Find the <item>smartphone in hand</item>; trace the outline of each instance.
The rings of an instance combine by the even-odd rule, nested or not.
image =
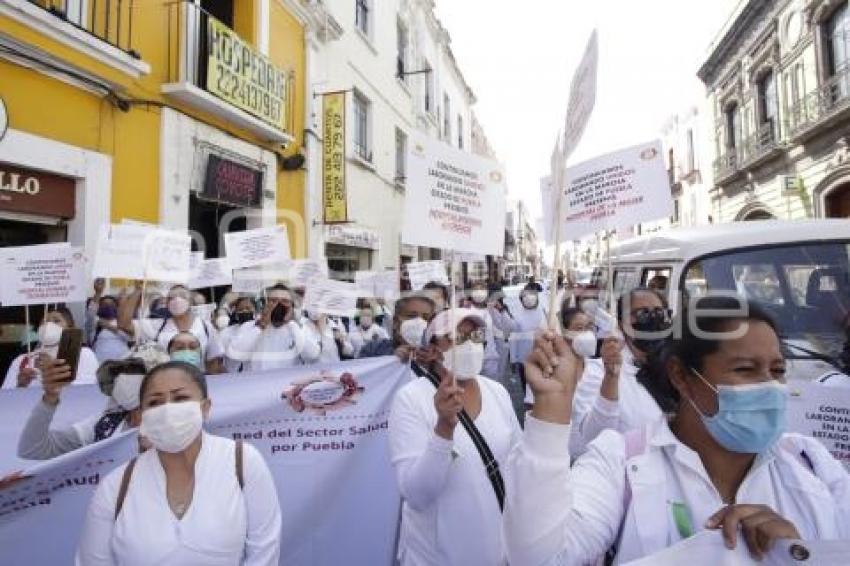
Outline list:
[[[71,370],[71,377],[68,382],[72,382],[76,379],[78,366],[83,342],[83,330],[76,328],[67,328],[62,331],[58,347],[57,359],[64,360]]]

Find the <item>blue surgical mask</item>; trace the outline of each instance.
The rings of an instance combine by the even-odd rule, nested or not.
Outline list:
[[[737,453],[760,454],[770,447],[785,430],[785,419],[787,399],[787,385],[773,380],[761,383],[741,385],[712,385],[696,369],[690,370],[716,393],[718,398],[718,412],[712,416],[704,415],[690,398],[688,400],[700,416],[704,425],[713,438],[722,446],[728,450]]]
[[[170,354],[171,361],[184,362],[195,366],[202,370],[202,361],[200,352],[196,350],[178,350]]]

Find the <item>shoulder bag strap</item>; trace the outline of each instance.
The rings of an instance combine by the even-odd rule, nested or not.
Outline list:
[[[487,476],[491,483],[499,505],[500,510],[504,510],[505,490],[504,480],[501,474],[498,462],[487,444],[486,440],[475,425],[473,420],[466,411],[462,410],[458,415],[459,420],[474,444],[484,465]],[[435,387],[439,387],[440,381],[438,377],[423,368],[417,362],[411,362],[411,368],[417,376],[427,378]]]
[[[124,469],[117,499],[114,518],[116,521],[123,507],[124,501],[125,501],[129,485],[137,459],[133,458]]]
[[[243,440],[237,440],[235,444],[235,470],[236,476],[240,489],[244,489],[243,459]]]

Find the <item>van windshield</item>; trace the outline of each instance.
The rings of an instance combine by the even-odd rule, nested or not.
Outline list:
[[[764,247],[758,249],[724,253],[693,261],[685,271],[684,290],[692,296],[715,290],[735,291],[765,306],[774,316],[789,347],[789,357],[804,357],[815,354],[824,355],[850,366],[850,254],[850,241],[814,243]]]

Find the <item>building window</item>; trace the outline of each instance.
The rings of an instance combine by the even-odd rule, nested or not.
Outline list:
[[[423,60],[422,68],[425,79],[423,83],[424,87],[423,105],[426,113],[434,113],[434,79],[432,69],[430,64],[427,60]]]
[[[850,59],[850,12],[845,1],[829,18],[825,24],[825,34],[827,69],[829,76],[835,76],[845,70]]]
[[[451,140],[451,103],[448,94],[444,92],[443,101],[443,140],[450,142]]]
[[[368,37],[371,31],[371,24],[370,19],[371,15],[370,6],[370,0],[355,0],[356,4],[355,23],[358,30]]]
[[[771,140],[760,140],[763,141],[772,141],[775,134],[778,123],[778,110],[777,91],[775,81],[775,75],[772,71],[768,71],[757,84],[758,91],[759,111],[761,128],[766,128],[770,133]]]
[[[396,127],[395,134],[395,182],[400,185],[404,185],[406,181],[406,167],[407,145],[407,135],[400,129]]]
[[[464,149],[464,133],[463,120],[461,116],[458,116],[457,120],[458,136],[458,149]]]
[[[409,38],[408,31],[405,25],[399,20],[397,23],[397,77],[407,84],[409,78],[404,74],[408,71],[407,66],[407,57],[409,46]]]
[[[696,170],[695,150],[694,143],[694,134],[693,129],[688,129],[686,133],[687,155],[687,173],[690,173]]]
[[[740,144],[741,130],[740,110],[737,104],[733,103],[725,110],[726,134],[726,148],[731,150],[736,148]]]
[[[353,96],[354,132],[354,146],[356,155],[366,161],[372,162],[372,156],[370,148],[370,119],[371,103],[361,94],[355,91]]]
[[[673,199],[673,214],[671,218],[671,224],[678,224],[680,220],[680,203],[679,199]]]

